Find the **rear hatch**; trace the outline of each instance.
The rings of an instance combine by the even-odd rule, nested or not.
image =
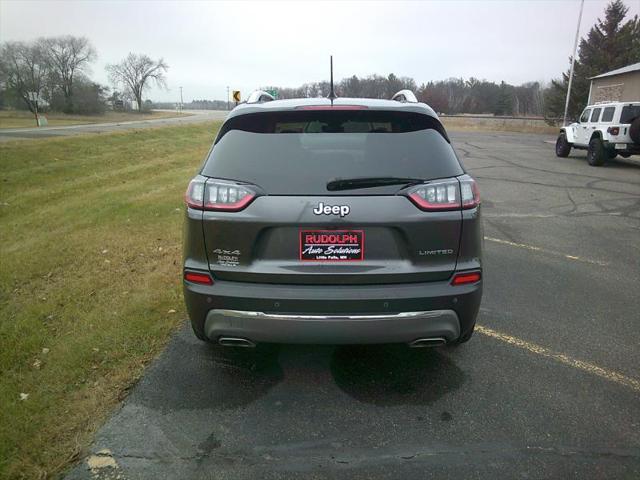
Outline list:
[[[225,123],[201,172],[214,197],[226,201],[233,199],[237,208],[212,209],[203,211],[203,231],[210,269],[215,278],[222,280],[287,284],[359,284],[421,282],[448,279],[455,269],[462,227],[461,209],[436,207],[435,211],[426,211],[408,195],[420,188],[422,196],[447,194],[447,188],[459,188],[456,178],[464,174],[439,121],[431,116],[410,112],[363,110],[306,110],[237,115]],[[432,192],[425,192],[422,180],[433,186]]]

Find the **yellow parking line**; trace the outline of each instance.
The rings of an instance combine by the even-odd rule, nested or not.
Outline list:
[[[608,262],[575,256],[551,250],[543,249],[543,248],[525,244],[513,242],[501,239],[485,236],[484,239],[491,242],[527,249],[527,250],[540,252],[555,256],[559,256],[570,260],[593,264],[601,266],[605,266],[609,264]]]
[[[563,364],[603,378],[632,389],[637,392],[640,392],[640,381],[611,370],[606,369],[591,363],[575,359],[565,354],[554,352],[544,347],[492,329],[481,325],[476,325],[476,331],[482,334],[528,351],[535,354],[552,359]]]

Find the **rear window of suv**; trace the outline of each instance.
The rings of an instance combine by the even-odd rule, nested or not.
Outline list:
[[[267,194],[280,195],[331,195],[326,187],[328,182],[340,178],[375,177],[405,177],[429,180],[460,175],[464,172],[439,121],[427,115],[410,112],[353,110],[345,111],[329,111],[319,110],[258,113],[236,116],[224,124],[201,173],[206,176],[252,183],[264,189]],[[401,187],[396,185],[344,191],[339,194],[364,195],[393,193]]]

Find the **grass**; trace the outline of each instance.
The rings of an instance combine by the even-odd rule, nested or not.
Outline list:
[[[209,148],[220,123],[212,123],[101,135],[2,143],[0,149],[0,406],[0,478],[46,478],[55,476],[79,456],[91,440],[93,433],[140,375],[145,365],[162,349],[170,335],[186,316],[181,295],[181,235],[183,190]]]
[[[442,116],[441,120],[447,130],[456,131],[500,132],[534,133],[555,135],[559,132],[559,127],[549,126],[543,119],[529,119],[525,120],[517,119],[505,119],[497,117],[496,118],[450,117]]]
[[[45,114],[48,120],[48,126],[59,126],[85,124],[104,123],[134,121],[175,117],[188,114],[181,114],[176,112],[162,111],[155,111],[143,113],[129,112],[119,112],[109,111],[102,115],[81,115],[58,113],[49,113]],[[0,110],[0,128],[22,128],[37,127],[34,116],[31,112],[19,111]]]

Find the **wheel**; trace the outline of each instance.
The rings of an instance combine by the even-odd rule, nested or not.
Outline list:
[[[568,156],[571,150],[571,144],[567,140],[566,135],[563,131],[558,137],[555,148],[556,154],[559,157],[563,157],[563,158]]]
[[[453,346],[460,345],[469,341],[473,335],[475,327],[475,323],[469,331],[462,335],[456,340],[449,344]]]
[[[604,164],[606,157],[606,152],[604,146],[602,142],[599,138],[593,138],[589,143],[588,147],[587,158],[589,164],[593,166],[601,166]]]

